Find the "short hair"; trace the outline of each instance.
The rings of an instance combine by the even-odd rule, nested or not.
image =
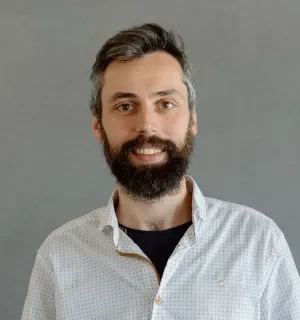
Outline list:
[[[147,23],[122,30],[106,41],[96,56],[96,60],[93,65],[90,77],[92,85],[90,100],[90,108],[92,112],[101,122],[102,114],[102,110],[101,93],[103,85],[104,72],[110,63],[115,60],[120,61],[129,61],[149,53],[160,51],[166,52],[173,56],[179,63],[182,69],[184,78],[184,82],[187,87],[188,93],[188,103],[190,112],[195,111],[196,100],[195,81],[191,65],[184,48],[184,43],[180,35],[175,33],[171,30],[167,31],[156,23]]]

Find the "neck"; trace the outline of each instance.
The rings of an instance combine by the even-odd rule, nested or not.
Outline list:
[[[155,230],[164,230],[181,225],[192,220],[192,196],[187,189],[185,177],[181,182],[181,186],[178,193],[166,196],[160,200],[154,201],[140,201],[130,198],[119,185],[117,188],[119,199],[116,209],[117,218],[119,223],[129,228],[148,231]]]

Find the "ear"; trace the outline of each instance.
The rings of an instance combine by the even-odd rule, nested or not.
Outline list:
[[[191,127],[191,131],[194,136],[198,135],[197,134],[197,116],[196,111],[193,111],[192,115],[191,116],[191,120],[192,122]]]
[[[101,143],[103,142],[103,138],[100,130],[100,124],[101,126],[100,122],[96,116],[93,116],[92,126],[93,132],[95,136],[97,141]]]

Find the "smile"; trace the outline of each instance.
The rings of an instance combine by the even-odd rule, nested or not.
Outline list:
[[[165,152],[159,149],[138,149],[131,153],[132,160],[136,163],[140,163],[151,164],[160,163],[165,160],[165,156],[166,156]]]
[[[157,148],[155,149],[151,149],[145,148],[143,149],[136,149],[135,152],[136,154],[140,154],[144,155],[142,154],[146,155],[157,154],[163,151]]]

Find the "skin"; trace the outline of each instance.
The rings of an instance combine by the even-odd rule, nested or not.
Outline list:
[[[128,62],[113,61],[107,68],[104,75],[104,84],[102,92],[102,124],[112,148],[118,151],[125,142],[134,138],[140,134],[155,135],[163,139],[170,139],[179,147],[181,147],[189,125],[190,113],[188,106],[188,93],[187,88],[183,81],[183,73],[181,67],[175,58],[165,52],[154,52]],[[116,210],[118,221],[129,228],[148,231],[153,230],[165,230],[185,223],[192,220],[192,197],[187,189],[185,180],[183,177],[180,190],[177,194],[155,201],[148,202],[134,200],[127,196],[126,192],[118,185],[119,200]],[[92,126],[94,134],[98,142],[103,143],[103,138],[99,129],[100,124],[98,119],[94,115]],[[193,135],[197,135],[197,122],[196,113],[192,112],[192,126],[191,130]],[[147,160],[130,155],[130,160],[137,166]],[[132,96],[125,96],[114,99],[117,92],[130,93]],[[154,160],[156,164],[164,160],[164,154]],[[165,92],[169,90],[173,92]]]

